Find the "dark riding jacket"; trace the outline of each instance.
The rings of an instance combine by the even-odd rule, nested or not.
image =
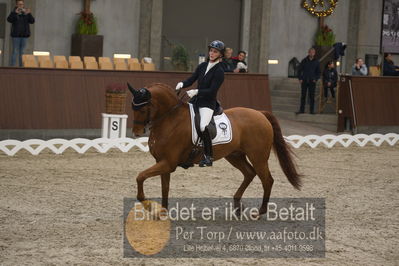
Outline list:
[[[204,62],[199,65],[191,77],[184,81],[183,82],[183,88],[189,87],[198,79],[198,84],[197,88],[198,90],[198,94],[192,98],[190,102],[200,107],[206,107],[215,110],[217,105],[217,93],[224,80],[224,68],[222,64],[218,63],[209,70],[205,76],[205,72],[209,62]]]

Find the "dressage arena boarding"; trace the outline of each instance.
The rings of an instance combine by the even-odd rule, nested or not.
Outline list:
[[[136,197],[136,177],[139,172],[152,165],[154,160],[146,149],[146,139],[131,142],[124,152],[114,148],[106,150],[106,145],[90,144],[103,151],[92,148],[81,149],[83,144],[74,146],[80,153],[67,145],[68,141],[57,145],[55,139],[53,150],[42,147],[40,152],[34,151],[41,145],[32,145],[31,150],[22,149],[11,156],[6,155],[5,146],[9,153],[17,142],[7,146],[4,141],[0,143],[1,194],[0,209],[0,261],[2,265],[41,264],[85,264],[89,265],[104,264],[163,265],[171,264],[182,265],[270,265],[397,265],[399,258],[397,251],[399,241],[397,237],[399,222],[398,206],[399,140],[398,134],[365,136],[348,136],[340,140],[331,136],[324,139],[316,136],[301,137],[293,136],[287,138],[295,148],[297,165],[304,176],[304,184],[301,191],[294,190],[282,172],[273,153],[270,160],[270,168],[275,181],[271,197],[321,197],[326,199],[326,258],[306,259],[257,259],[253,258],[233,259],[147,259],[123,258],[122,244],[123,226],[122,203],[124,197]],[[242,180],[242,174],[224,160],[219,160],[212,167],[204,169],[196,167],[185,170],[179,168],[172,175],[170,197],[231,197]],[[147,180],[144,187],[148,197],[160,197],[160,182],[158,176]],[[262,190],[260,182],[256,177],[243,197],[261,197]],[[331,146],[331,140],[336,144]]]

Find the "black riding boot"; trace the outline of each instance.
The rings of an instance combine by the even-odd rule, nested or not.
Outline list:
[[[200,161],[199,166],[201,167],[208,166],[212,166],[213,159],[212,142],[208,129],[208,127],[206,127],[204,131],[203,133],[202,131],[202,137],[204,149],[204,158]]]

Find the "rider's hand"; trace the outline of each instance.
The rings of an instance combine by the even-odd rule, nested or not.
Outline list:
[[[195,89],[187,91],[187,95],[191,98],[198,94],[198,89]]]
[[[176,91],[181,90],[179,89],[183,88],[183,82],[178,82],[180,83],[177,83],[176,87]]]

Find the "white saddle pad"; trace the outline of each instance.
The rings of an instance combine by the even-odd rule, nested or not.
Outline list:
[[[231,124],[229,119],[224,112],[223,114],[216,116],[214,116],[214,119],[216,126],[217,133],[216,137],[212,140],[212,145],[225,144],[231,142],[232,138],[232,129]],[[192,140],[193,144],[195,144],[198,137],[197,130],[196,132],[195,126],[194,115],[195,117],[194,109],[192,104],[189,104],[190,110],[191,121],[192,133]]]

